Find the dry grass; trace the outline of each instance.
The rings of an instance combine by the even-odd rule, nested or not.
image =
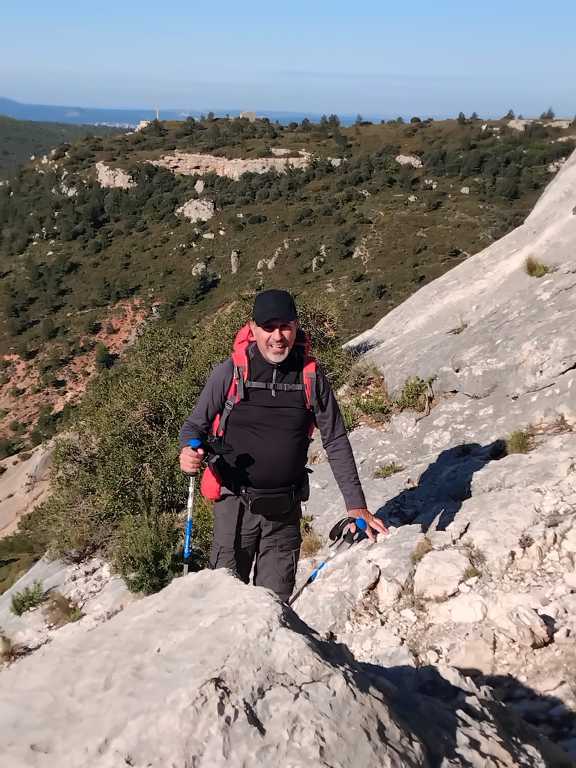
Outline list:
[[[530,255],[525,262],[525,270],[528,275],[534,277],[538,278],[542,277],[550,271],[550,267],[539,261]]]
[[[302,557],[312,557],[320,550],[323,544],[322,538],[317,534],[312,525],[312,516],[303,516],[300,524],[302,540],[300,553]]]
[[[374,479],[385,479],[395,474],[404,470],[403,466],[395,462],[391,462],[377,468],[374,473]]]
[[[411,556],[411,561],[415,564],[421,561],[425,555],[432,551],[433,547],[428,537],[425,536],[418,544],[415,549]]]
[[[59,628],[65,625],[79,620],[83,615],[79,606],[73,601],[58,592],[54,592],[50,594],[45,612],[48,623],[52,628]]]
[[[478,568],[471,564],[465,571],[463,575],[463,580],[464,582],[472,578],[479,577],[481,576],[481,572]]]
[[[2,633],[0,633],[0,664],[10,662],[14,657],[14,652],[13,648],[12,643],[8,637]]]
[[[527,430],[516,430],[509,435],[506,439],[506,454],[527,454],[533,447],[534,440],[531,432]]]

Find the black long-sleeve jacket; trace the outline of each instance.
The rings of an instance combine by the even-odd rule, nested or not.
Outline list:
[[[278,488],[301,484],[305,474],[311,422],[314,421],[319,430],[334,475],[344,499],[347,509],[365,508],[366,504],[352,451],[337,402],[325,374],[318,368],[316,380],[316,402],[313,413],[307,408],[303,392],[252,388],[247,389],[245,398],[236,404],[232,410],[226,424],[225,441],[232,449],[231,453],[219,459],[217,467],[225,487]],[[196,438],[203,440],[210,434],[215,415],[222,413],[233,374],[233,363],[231,359],[215,367],[198,399],[195,408],[180,430],[180,446],[184,447],[189,439]],[[250,381],[271,382],[276,368],[276,384],[301,384],[302,360],[295,348],[285,361],[276,365],[266,362],[254,343],[248,349]]]

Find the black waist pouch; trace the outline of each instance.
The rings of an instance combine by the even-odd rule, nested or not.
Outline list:
[[[295,486],[291,486],[286,488],[268,489],[261,489],[244,487],[240,489],[239,497],[249,512],[270,519],[281,519],[289,516],[294,513],[300,498],[299,494]]]

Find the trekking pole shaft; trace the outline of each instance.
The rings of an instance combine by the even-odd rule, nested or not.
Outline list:
[[[307,586],[309,586],[317,577],[320,572],[338,553],[343,544],[347,543],[343,538],[336,546],[332,553],[313,570],[302,585],[291,597],[288,602],[290,606],[298,599]],[[366,523],[362,518],[358,518],[354,521],[358,530],[363,531],[366,529]],[[348,548],[352,545],[353,541],[349,543]]]
[[[191,551],[193,528],[193,512],[195,492],[195,475],[190,476],[187,506],[187,518],[185,530],[185,537],[183,555],[184,564],[183,567],[183,576],[187,575],[189,570],[189,560]],[[195,450],[201,447],[202,443],[199,439],[190,439],[187,446]]]
[[[187,506],[187,518],[185,530],[185,537],[183,557],[184,561],[183,571],[183,575],[187,575],[189,569],[189,565],[188,561],[190,556],[193,527],[193,519],[192,515],[194,503],[195,487],[195,476],[191,476],[189,483],[189,488]]]

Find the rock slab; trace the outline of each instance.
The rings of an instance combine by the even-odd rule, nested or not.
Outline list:
[[[545,758],[532,737],[518,730],[507,715],[504,731],[501,708],[452,670],[432,670],[424,679],[417,669],[408,689],[402,690],[375,667],[356,663],[343,646],[320,641],[313,631],[269,592],[242,584],[225,571],[203,572],[175,580],[166,590],[132,605],[106,623],[84,633],[62,631],[48,645],[2,672],[0,691],[0,736],[4,764],[16,768],[114,768],[125,765],[153,768],[205,768],[278,765],[299,768],[314,766],[385,768],[486,765],[545,767]],[[457,698],[448,706],[446,688]]]

